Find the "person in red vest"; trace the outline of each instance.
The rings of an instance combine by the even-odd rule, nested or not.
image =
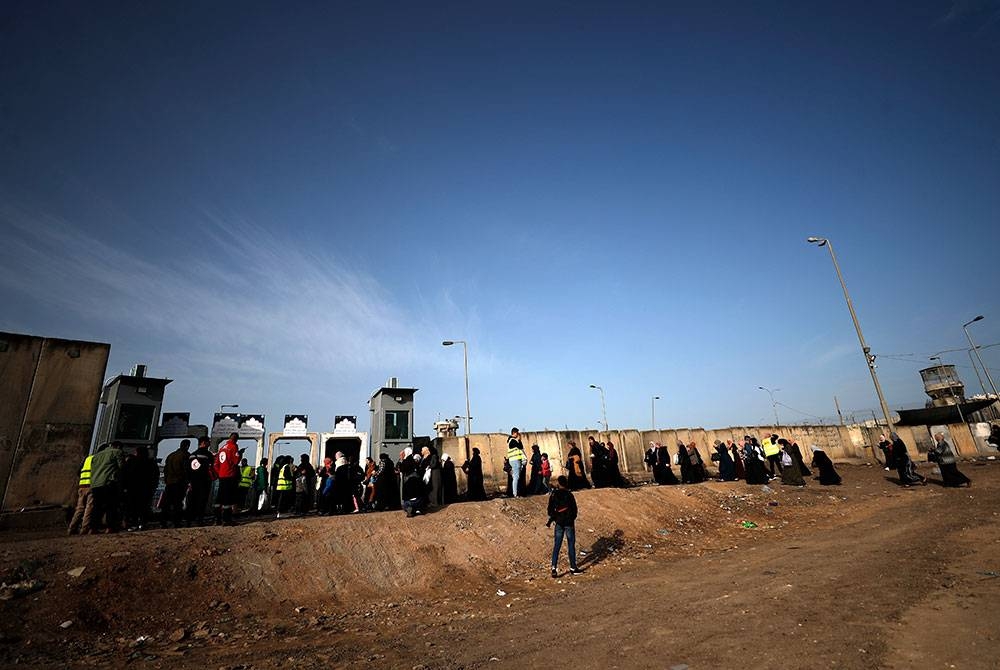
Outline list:
[[[218,488],[215,507],[215,520],[217,525],[235,525],[234,514],[239,503],[240,492],[239,487],[241,475],[239,449],[237,443],[238,433],[231,433],[227,442],[220,447],[215,457],[214,466],[215,473],[218,478]]]

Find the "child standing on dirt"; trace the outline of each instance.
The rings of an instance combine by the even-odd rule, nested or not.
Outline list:
[[[577,505],[574,497],[569,488],[567,476],[559,476],[557,480],[557,486],[550,495],[548,503],[548,517],[547,528],[555,522],[554,541],[552,557],[551,577],[556,578],[559,574],[557,568],[559,554],[564,536],[567,542],[570,570],[570,574],[579,574],[583,571],[578,569],[576,562],[575,539],[575,522],[577,515]]]

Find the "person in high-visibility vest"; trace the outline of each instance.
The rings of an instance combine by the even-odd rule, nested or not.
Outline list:
[[[773,434],[768,436],[764,436],[761,441],[761,445],[765,455],[770,475],[772,479],[780,475],[782,469],[780,456],[782,449],[778,442],[778,434]]]
[[[510,437],[508,439],[508,446],[506,458],[510,466],[511,486],[507,494],[516,497],[523,495],[523,491],[521,491],[521,475],[524,469],[526,459],[526,455],[520,437],[519,429],[515,427],[511,431]]]
[[[68,529],[68,535],[77,534],[81,532],[85,534],[90,533],[93,508],[93,499],[91,489],[91,478],[93,454],[87,456],[84,460],[80,471],[78,489],[78,497],[75,510]],[[107,447],[106,444],[99,446],[98,451]]]
[[[254,468],[249,466],[246,458],[242,458],[240,465],[239,500],[241,506],[245,509],[249,507],[248,499],[250,491],[253,485],[254,477]]]
[[[275,506],[277,510],[276,518],[281,518],[281,511],[287,511],[288,506],[294,495],[293,486],[293,478],[291,466],[292,459],[291,456],[282,456],[276,459],[276,464],[279,468],[276,489],[276,499]]]

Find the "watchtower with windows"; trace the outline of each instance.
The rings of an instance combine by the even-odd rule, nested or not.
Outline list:
[[[393,377],[387,381],[386,385],[376,390],[369,401],[371,416],[371,436],[372,456],[377,459],[381,453],[385,453],[395,460],[402,449],[412,447],[414,423],[414,394],[419,389],[399,387],[397,378]]]

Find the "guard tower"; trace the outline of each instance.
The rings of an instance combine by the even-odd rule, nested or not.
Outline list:
[[[118,440],[128,451],[142,446],[149,448],[151,457],[156,458],[157,429],[159,422],[165,387],[173,380],[146,377],[147,367],[137,363],[128,375],[118,375],[105,384],[100,400],[101,410],[95,444],[100,444]]]
[[[369,401],[371,416],[371,445],[372,457],[377,459],[383,452],[387,454],[395,460],[399,451],[413,445],[414,409],[414,394],[419,389],[399,387],[397,377],[390,377],[385,386],[376,390]]]
[[[926,405],[937,407],[959,404],[964,401],[964,385],[956,373],[954,365],[938,365],[920,370],[926,394],[931,398]]]

